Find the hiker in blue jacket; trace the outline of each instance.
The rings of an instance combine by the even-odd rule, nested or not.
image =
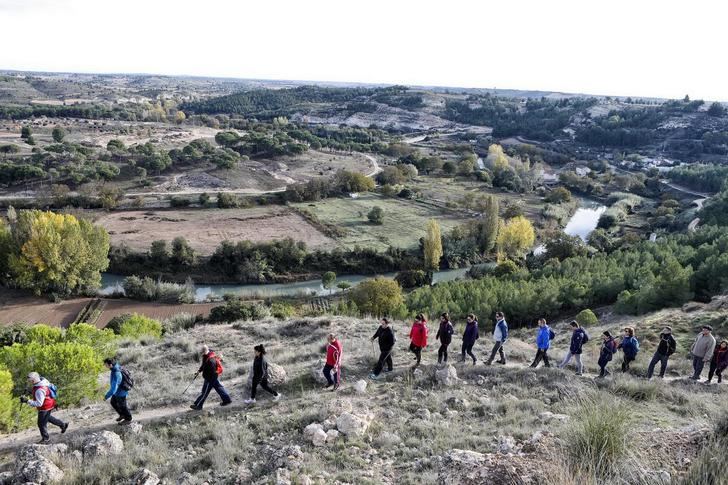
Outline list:
[[[497,361],[499,364],[506,365],[506,360],[505,353],[503,348],[508,336],[508,326],[503,313],[501,312],[496,312],[496,321],[493,334],[494,345],[493,346],[490,357],[486,363],[486,365],[491,365],[497,352],[501,359]]]
[[[129,424],[132,420],[132,416],[128,408],[127,401],[128,392],[129,390],[125,384],[120,364],[111,358],[106,358],[103,363],[110,371],[110,386],[103,400],[110,400],[110,404],[119,415],[116,421],[122,425]]]
[[[631,327],[624,327],[624,334],[618,348],[622,349],[624,358],[621,367],[623,373],[629,371],[630,363],[636,359],[636,356],[639,351],[639,343],[634,334],[634,329]]]
[[[461,362],[465,362],[466,354],[471,357],[475,366],[477,359],[472,350],[474,345],[479,337],[477,317],[471,313],[466,317],[466,325],[462,339]]]
[[[542,359],[545,367],[551,367],[547,353],[550,346],[550,342],[555,336],[551,329],[544,318],[540,318],[538,321],[538,326],[539,326],[536,339],[537,353],[533,362],[529,367],[536,368]]]
[[[586,332],[576,321],[572,321],[570,324],[573,330],[569,350],[558,368],[564,368],[570,361],[573,355],[576,362],[577,368],[576,375],[583,375],[583,366],[581,358],[582,350],[583,345],[590,339]]]
[[[600,370],[599,378],[603,378],[610,373],[607,369],[608,363],[612,360],[613,356],[617,351],[617,343],[609,331],[603,331],[603,341],[598,362]]]

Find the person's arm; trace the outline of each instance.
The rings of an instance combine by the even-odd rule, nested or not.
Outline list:
[[[382,326],[378,327],[375,333],[371,339],[373,341],[375,340],[381,335],[382,331],[381,327]]]
[[[107,400],[113,396],[118,390],[120,384],[121,378],[120,376],[121,372],[116,370],[111,373],[110,382],[110,387],[105,396],[103,400]]]
[[[46,393],[43,388],[39,387],[34,394],[34,399],[27,402],[29,406],[38,408],[42,406],[44,402],[46,397]]]
[[[676,342],[674,338],[670,335],[668,341],[668,355],[672,355],[676,350]]]
[[[501,341],[502,343],[506,341],[508,336],[508,328],[504,321],[499,322],[499,327],[501,331]]]
[[[709,345],[709,346],[704,357],[704,362],[709,362],[713,355],[716,346],[716,342],[714,338]]]

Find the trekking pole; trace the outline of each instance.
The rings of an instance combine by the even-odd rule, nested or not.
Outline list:
[[[198,377],[199,373],[198,371],[194,376],[192,380],[185,389],[182,394],[182,395],[186,394],[187,391],[191,386],[196,378]]]

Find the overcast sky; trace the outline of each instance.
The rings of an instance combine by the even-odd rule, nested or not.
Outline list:
[[[205,0],[0,0],[0,69],[88,72],[126,72],[221,76],[247,78],[313,80],[547,90],[596,94],[698,98],[728,101],[728,3],[710,0],[673,1],[633,0],[590,1],[546,0],[450,0],[437,2],[390,0]]]

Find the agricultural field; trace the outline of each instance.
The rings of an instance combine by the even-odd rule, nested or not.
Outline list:
[[[292,204],[293,206],[310,212],[320,221],[346,231],[346,235],[337,238],[338,242],[351,249],[356,246],[374,248],[378,250],[385,250],[389,247],[414,248],[418,246],[420,238],[425,235],[425,224],[431,217],[439,221],[443,233],[464,222],[467,218],[457,213],[414,201],[392,198],[387,198],[374,194],[366,194],[351,199],[333,198],[311,203]],[[371,224],[367,218],[367,214],[375,206],[381,207],[384,212],[383,224],[379,225]]]
[[[267,207],[219,210],[215,209],[148,211],[133,211],[102,213],[92,213],[90,218],[109,232],[113,246],[125,245],[133,250],[146,252],[154,240],[163,240],[170,241],[177,237],[184,237],[198,254],[204,256],[212,254],[217,246],[224,240],[234,241],[245,240],[256,242],[263,242],[287,238],[305,242],[309,247],[316,248],[331,247],[335,242],[324,234],[298,214],[284,207]]]

